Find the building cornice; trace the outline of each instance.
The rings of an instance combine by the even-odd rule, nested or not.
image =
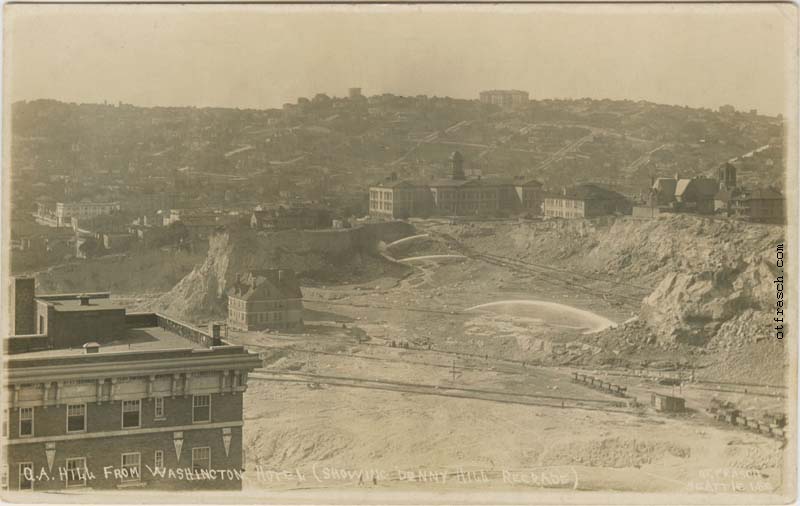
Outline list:
[[[197,372],[227,369],[252,370],[261,366],[261,362],[255,354],[242,354],[215,356],[206,356],[192,354],[184,357],[164,359],[141,359],[124,362],[102,362],[94,364],[76,364],[72,363],[27,367],[7,367],[4,384],[48,382],[57,379],[63,381],[68,380],[152,375],[179,372]]]

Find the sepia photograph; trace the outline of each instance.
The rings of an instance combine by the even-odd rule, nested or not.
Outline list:
[[[2,150],[2,354],[0,499],[9,503],[68,504],[788,504],[797,500],[798,7],[797,3],[558,3],[6,4],[3,11]]]

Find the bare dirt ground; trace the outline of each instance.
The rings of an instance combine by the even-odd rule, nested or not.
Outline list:
[[[655,492],[780,492],[784,457],[783,442],[712,420],[704,411],[711,397],[732,401],[753,412],[783,407],[787,391],[781,387],[702,382],[681,386],[679,394],[687,399],[687,413],[666,415],[649,408],[650,392],[672,393],[675,387],[659,384],[657,376],[632,377],[630,369],[600,362],[557,364],[552,360],[554,342],[576,349],[585,357],[615,355],[610,350],[593,347],[583,329],[523,316],[466,310],[480,304],[511,300],[541,300],[570,305],[620,323],[636,315],[636,289],[618,290],[616,298],[600,295],[609,289],[607,280],[575,279],[569,284],[518,263],[462,251],[468,258],[433,258],[414,262],[415,272],[402,279],[387,278],[360,284],[304,288],[306,329],[304,334],[231,333],[229,338],[263,352],[265,367],[251,375],[245,402],[246,487],[253,490],[361,489],[445,491],[480,489],[523,491],[550,489]],[[573,371],[590,372],[627,387],[638,404],[572,382]],[[446,236],[392,252],[397,258],[456,253]]]
[[[665,417],[645,408],[626,407],[618,398],[572,383],[568,371],[495,360],[456,358],[444,353],[350,344],[321,346],[297,340],[283,350],[266,353],[267,368],[252,374],[247,394],[245,442],[249,487],[288,490],[325,487],[358,487],[362,476],[377,476],[377,484],[366,478],[366,487],[420,487],[430,491],[480,487],[531,490],[546,488],[656,492],[686,492],[712,486],[721,491],[733,481],[715,478],[717,473],[732,469],[741,474],[735,482],[771,491],[780,486],[781,453],[779,441],[711,422],[700,412]]]

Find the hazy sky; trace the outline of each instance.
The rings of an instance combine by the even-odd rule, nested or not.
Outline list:
[[[358,6],[134,6],[6,6],[6,92],[11,100],[45,98],[82,102],[122,101],[139,105],[199,105],[267,108],[320,92],[343,97],[350,86],[361,86],[367,95],[387,92],[405,95],[423,94],[475,99],[481,89],[512,88],[528,90],[533,98],[632,98],[672,104],[715,107],[728,102],[742,109],[756,108],[768,114],[786,113],[787,92],[794,89],[790,68],[796,57],[797,11],[793,5],[716,5],[562,6]]]

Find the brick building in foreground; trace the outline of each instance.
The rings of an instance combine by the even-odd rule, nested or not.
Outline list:
[[[34,316],[35,320],[26,324],[38,333],[4,337],[2,487],[11,490],[53,491],[68,488],[118,489],[142,487],[173,490],[241,489],[242,449],[242,405],[248,372],[261,365],[258,357],[239,346],[231,345],[220,337],[218,324],[209,333],[156,313],[130,313],[112,303],[107,293],[75,295],[39,296],[27,289],[31,281],[18,278],[15,314]]]

